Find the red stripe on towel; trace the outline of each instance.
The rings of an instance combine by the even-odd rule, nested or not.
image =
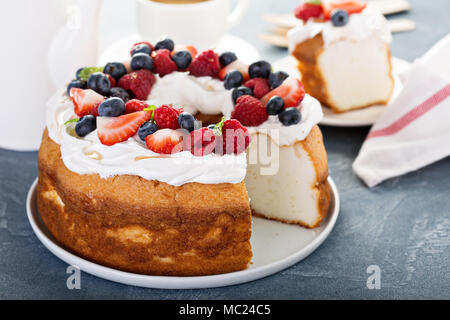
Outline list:
[[[390,125],[388,127],[370,132],[367,138],[368,139],[372,138],[392,135],[398,132],[423,115],[432,109],[449,96],[450,96],[450,84],[444,87],[437,92],[426,100],[411,110],[399,119]]]

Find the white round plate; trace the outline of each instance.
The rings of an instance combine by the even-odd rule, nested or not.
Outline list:
[[[229,34],[225,34],[219,44],[215,49],[217,52],[232,51],[236,53],[242,61],[249,64],[260,59],[260,56],[258,50],[248,42],[236,36]],[[99,62],[100,66],[112,61],[121,61],[130,59],[130,49],[133,44],[143,39],[137,34],[132,34],[113,43],[109,46],[107,48],[100,57]]]
[[[293,265],[309,255],[328,237],[336,222],[339,212],[340,202],[337,188],[332,179],[327,178],[332,190],[331,205],[327,216],[319,227],[314,229],[308,229],[295,225],[290,225],[268,220],[253,217],[251,242],[253,254],[252,264],[245,270],[230,273],[207,276],[184,277],[162,276],[152,276],[125,272],[100,265],[81,258],[62,247],[49,232],[41,219],[37,209],[36,196],[37,178],[30,188],[27,198],[27,215],[30,223],[36,235],[42,243],[46,247],[59,258],[70,265],[76,265],[83,271],[101,278],[125,284],[143,287],[173,289],[205,288],[227,286],[251,281],[262,278],[280,271]]]
[[[374,105],[370,107],[343,113],[336,113],[324,106],[323,107],[324,116],[320,124],[329,126],[350,127],[369,126],[373,124],[384,111],[386,106],[384,105]],[[405,60],[394,57],[392,57],[392,72],[394,79],[394,90],[389,102],[396,98],[402,89],[403,86],[399,78],[399,74],[410,68],[411,64]],[[274,69],[283,71],[301,78],[300,74],[297,67],[297,62],[295,58],[291,56],[288,56],[273,63]]]

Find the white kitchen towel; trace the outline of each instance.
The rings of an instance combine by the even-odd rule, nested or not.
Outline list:
[[[353,164],[353,170],[370,188],[387,179],[401,175],[418,169],[450,155],[450,34],[448,34],[421,58],[416,60],[407,74],[407,78],[404,88],[397,98],[388,106],[382,115],[373,126]]]

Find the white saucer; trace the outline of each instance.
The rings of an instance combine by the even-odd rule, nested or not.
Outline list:
[[[385,109],[386,105],[375,105],[370,107],[358,110],[341,113],[336,113],[327,107],[323,107],[324,116],[320,124],[329,126],[348,127],[370,126],[375,122]],[[394,57],[392,57],[392,72],[394,79],[394,90],[390,101],[396,98],[402,89],[403,87],[398,75],[405,70],[410,68],[411,64],[405,60]],[[295,58],[291,56],[288,56],[273,63],[274,70],[281,70],[298,77],[301,78],[300,74],[297,67],[297,62]]]
[[[81,258],[63,248],[52,236],[42,221],[37,209],[36,196],[37,178],[31,186],[27,198],[27,213],[29,221],[35,233],[44,246],[59,258],[70,265],[76,265],[83,271],[105,279],[125,284],[143,287],[173,289],[204,288],[227,286],[251,281],[262,278],[280,271],[293,265],[309,255],[328,237],[338,218],[340,202],[337,189],[332,179],[327,178],[332,190],[331,205],[327,216],[318,229],[307,229],[294,225],[289,225],[253,217],[251,242],[253,254],[252,263],[248,269],[241,271],[218,275],[189,277],[153,276],[130,273],[106,267]]]
[[[239,37],[229,34],[225,34],[215,50],[218,52],[230,51],[235,52],[242,61],[249,64],[260,59],[260,56],[258,51],[253,45]],[[143,40],[138,34],[133,34],[115,42],[108,47],[99,58],[99,65],[103,65],[112,61],[121,61],[130,59],[130,49],[133,44]]]

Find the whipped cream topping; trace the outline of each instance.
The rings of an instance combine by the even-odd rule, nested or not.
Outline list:
[[[186,183],[195,182],[208,184],[229,183],[239,183],[244,179],[246,172],[246,157],[245,153],[238,155],[220,155],[211,154],[201,157],[195,157],[188,151],[179,152],[168,156],[157,154],[146,148],[137,135],[124,142],[109,146],[104,145],[98,140],[97,129],[83,138],[79,138],[70,133],[70,126],[63,125],[66,121],[76,117],[73,104],[65,95],[65,90],[61,89],[48,101],[46,120],[50,138],[61,146],[61,154],[63,162],[69,170],[79,174],[99,174],[103,179],[117,175],[136,175],[148,180],[159,180],[178,187]]]
[[[345,26],[335,27],[331,21],[320,22],[316,22],[312,19],[308,20],[306,24],[301,23],[297,26],[288,32],[289,47],[290,53],[294,50],[297,44],[312,38],[321,32],[325,47],[337,41],[345,40],[356,41],[360,41],[372,37],[378,38],[382,41],[388,43],[392,42],[392,36],[386,18],[382,15],[380,11],[373,7],[369,4],[361,13],[353,14],[349,15],[349,21]]]
[[[316,99],[307,94],[306,94],[299,107],[302,117],[300,122],[294,125],[289,126],[285,126],[279,121],[278,116],[269,116],[268,120],[262,124],[256,127],[247,127],[247,128],[251,134],[260,133],[269,135],[274,142],[280,146],[288,146],[293,144],[297,141],[301,141],[305,139],[311,131],[312,127],[319,123],[323,116],[321,105]]]

